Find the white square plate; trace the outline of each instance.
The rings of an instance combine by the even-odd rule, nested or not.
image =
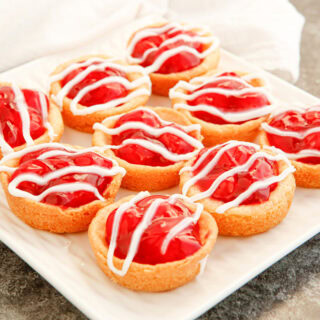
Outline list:
[[[92,320],[120,319],[141,320],[167,320],[171,319],[180,320],[193,319],[210,308],[268,267],[320,231],[320,190],[297,189],[293,203],[287,218],[277,227],[263,234],[246,238],[235,238],[219,237],[215,247],[209,258],[205,272],[195,280],[180,288],[169,292],[153,294],[132,292],[111,282],[97,266],[85,232],[71,235],[56,235],[30,228],[13,215],[7,206],[2,192],[1,197],[0,239],[46,279],[58,290]],[[90,53],[121,53],[125,30],[120,28],[116,32],[99,39],[89,46],[75,49],[70,52],[51,56],[39,59],[4,73],[0,75],[0,81],[15,81],[20,85],[46,90],[48,75],[57,64],[68,58]],[[243,70],[262,73],[269,81],[272,91],[277,98],[285,102],[311,104],[318,102],[316,98],[276,77],[256,68],[223,50],[220,68],[225,69]],[[67,143],[90,146],[91,136],[66,128],[62,141]],[[169,106],[169,100],[162,97],[152,97],[149,104]],[[131,193],[125,190],[120,190],[118,198]],[[167,192],[177,191],[174,189]]]

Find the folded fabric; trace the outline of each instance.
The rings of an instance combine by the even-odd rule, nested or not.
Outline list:
[[[208,25],[217,36],[221,38],[222,47],[268,70],[277,72],[287,79],[293,81],[297,80],[299,73],[299,46],[304,19],[287,0],[272,1],[268,0],[223,0],[199,0],[195,1],[177,0],[142,0],[138,1],[122,0],[67,0],[63,1],[49,0],[33,1],[13,0],[9,2],[4,1],[0,2],[0,27],[2,31],[0,58],[0,72],[7,69],[42,56],[89,44],[107,32],[111,32],[120,26],[137,19],[151,14],[181,21],[190,21],[202,24]]]

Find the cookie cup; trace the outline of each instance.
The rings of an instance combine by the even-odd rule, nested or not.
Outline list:
[[[185,115],[193,124],[201,124],[201,132],[204,138],[203,143],[206,147],[210,147],[235,139],[242,141],[254,141],[258,134],[261,124],[268,119],[269,116],[265,116],[255,119],[244,122],[240,124],[214,124],[200,119],[192,115],[191,111],[180,108],[179,107],[178,111]],[[265,83],[262,79],[258,78],[252,78],[249,82],[252,86],[257,87],[261,87],[265,85]],[[187,104],[187,101],[185,99],[177,98],[172,98],[171,100],[172,108],[177,104]],[[186,94],[187,90],[177,87],[176,91]],[[203,76],[210,76],[216,73],[216,71],[211,71]],[[237,71],[236,73],[240,76],[246,75],[247,73]],[[194,84],[198,84],[195,81]]]
[[[52,141],[49,135],[48,130],[45,131],[45,133],[36,139],[34,139],[34,144],[38,144],[50,142],[56,142],[60,141],[61,138],[64,130],[64,126],[62,118],[61,113],[58,107],[54,102],[49,99],[48,120],[48,121],[52,127],[54,134]],[[27,144],[24,144],[17,147],[13,148],[14,152],[19,151],[27,147]],[[11,84],[9,83],[4,82],[0,82],[0,87],[5,86],[11,86]],[[0,148],[0,159],[4,156]]]
[[[87,230],[91,221],[94,217],[98,210],[111,203],[113,203],[115,197],[120,187],[122,178],[121,174],[115,175],[108,187],[103,194],[105,201],[97,200],[81,206],[77,208],[66,208],[64,209],[58,206],[35,201],[27,198],[13,196],[8,190],[11,174],[4,172],[0,172],[0,179],[9,207],[14,214],[23,221],[30,226],[37,229],[44,230],[55,233],[73,233]],[[19,159],[15,159],[3,164],[7,166],[18,168]],[[81,149],[83,148],[73,146],[73,148]]]
[[[188,81],[193,78],[204,74],[208,72],[209,70],[216,69],[220,60],[220,51],[219,47],[213,51],[206,56],[199,65],[191,69],[185,71],[174,73],[167,74],[163,74],[155,72],[149,74],[152,84],[152,93],[163,96],[168,96],[169,91],[175,84],[181,80]],[[158,23],[151,25],[147,26],[133,33],[128,42],[128,46],[129,46],[136,32],[138,32],[146,28],[155,27],[160,27],[166,24],[164,23]],[[210,37],[213,35],[209,32],[206,32],[203,36]],[[209,44],[204,44],[204,51],[209,47],[211,43]],[[194,31],[201,31],[198,27],[191,30]]]
[[[289,174],[284,180],[280,181],[275,189],[271,193],[268,201],[259,204],[241,205],[229,209],[221,214],[216,212],[216,210],[220,205],[225,204],[221,201],[217,201],[210,197],[197,201],[203,204],[206,211],[210,213],[216,220],[219,230],[219,235],[230,236],[248,236],[264,232],[278,225],[286,216],[291,205],[295,189],[295,180],[293,174]],[[180,179],[180,189],[182,190],[183,185],[192,177],[189,172],[182,172]],[[189,190],[187,196],[190,197],[195,195],[201,192],[199,188],[194,185]],[[279,169],[279,175],[289,166],[282,160],[278,161]],[[195,159],[189,161],[186,165],[190,167]],[[267,152],[272,153],[270,151],[264,150]]]
[[[63,120],[66,125],[81,132],[93,133],[92,125],[97,122],[102,122],[105,118],[127,112],[136,108],[137,107],[145,104],[150,96],[145,94],[133,98],[129,101],[119,106],[104,110],[102,110],[83,115],[74,115],[70,107],[72,100],[65,96],[63,100],[62,111]],[[54,70],[51,76],[55,75],[63,71],[70,65],[74,63],[87,60],[91,58],[100,58],[107,59],[111,56],[103,55],[87,55],[71,60],[60,65]],[[62,88],[59,80],[51,83],[50,92],[50,97],[52,101]],[[131,82],[140,78],[144,75],[136,72],[127,73],[127,79]],[[144,88],[149,90],[149,84],[145,83],[128,92],[128,94],[133,91]],[[126,66],[128,64],[120,60],[116,60],[111,62]],[[81,110],[90,108],[77,103],[77,109]]]
[[[295,180],[298,187],[311,188],[320,188],[320,164],[315,165],[311,164],[303,163],[298,161],[292,160],[290,160],[292,165],[294,166],[296,170],[294,173]],[[269,141],[265,132],[266,131],[261,131],[259,135],[259,143],[263,146],[270,146]]]
[[[157,191],[170,188],[179,184],[179,171],[184,165],[186,161],[181,161],[171,165],[162,167],[160,166],[151,166],[132,164],[116,156],[114,152],[110,149],[105,152],[112,156],[118,163],[121,167],[125,168],[126,172],[127,172],[122,181],[122,187],[135,191],[141,191],[145,190],[152,191]],[[152,110],[159,115],[161,119],[183,125],[191,125],[191,122],[182,114],[172,109],[163,107],[148,107],[146,108]],[[112,144],[112,136],[98,130],[96,130],[93,135],[92,140],[92,146],[103,146]],[[108,128],[113,128],[117,120],[108,118],[102,123]],[[197,130],[189,134],[201,142],[202,137]]]
[[[106,222],[110,213],[124,203],[130,200],[133,196],[123,198],[115,203],[100,210],[90,225],[89,230],[89,240],[98,264],[104,273],[113,281],[123,286],[135,291],[158,292],[171,290],[187,283],[195,278],[199,274],[202,260],[206,258],[212,249],[215,243],[217,237],[218,231],[216,223],[212,217],[204,211],[199,219],[200,233],[200,238],[202,246],[196,253],[182,260],[154,265],[143,264],[132,262],[127,272],[124,276],[120,276],[112,272],[107,263],[108,247],[106,240]],[[114,265],[117,269],[121,269],[124,261],[114,256],[113,261]]]

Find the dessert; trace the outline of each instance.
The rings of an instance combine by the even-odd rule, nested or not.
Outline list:
[[[32,145],[52,141],[59,141],[63,132],[63,124],[60,112],[57,106],[53,103],[49,101],[45,94],[40,91],[28,89],[21,89],[16,84],[0,83],[0,159],[5,155]]]
[[[217,227],[213,218],[203,210],[203,205],[191,203],[187,198],[180,195],[165,196],[161,195],[151,195],[147,192],[141,192],[135,196],[130,196],[100,210],[89,227],[89,239],[98,263],[103,272],[115,282],[132,290],[153,292],[170,290],[183,285],[192,280],[203,268],[207,257],[214,245],[217,235]]]
[[[189,83],[182,81],[177,84],[170,92],[170,96],[173,108],[183,113],[193,124],[200,124],[205,146],[213,146],[235,138],[245,141],[253,141],[258,134],[262,122],[266,120],[268,116],[274,108],[273,99],[266,89],[266,82],[260,77],[254,75],[231,71],[217,74],[211,72],[204,76],[192,79]]]
[[[279,149],[290,159],[292,164],[296,169],[295,174],[296,184],[301,187],[314,188],[320,188],[320,105],[307,108],[297,107],[289,107],[281,109],[271,117],[269,121],[262,124],[262,131],[260,135],[260,143],[267,146],[273,146]]]
[[[127,173],[122,182],[122,187],[132,190],[146,190],[153,191],[166,189],[174,186],[179,183],[179,171],[183,166],[185,162],[196,154],[197,150],[203,147],[201,141],[200,129],[198,125],[193,125],[181,114],[171,109],[162,107],[141,107],[126,114],[106,119],[102,124],[98,123],[94,125],[95,132],[92,141],[94,146],[102,146],[109,149],[108,153],[114,157],[121,167],[125,168]]]
[[[191,201],[196,201],[202,203],[206,211],[212,214],[216,221],[221,235],[246,236],[266,231],[281,222],[288,212],[295,191],[295,181],[292,173],[294,169],[287,158],[271,149],[261,149],[258,145],[248,142],[231,141],[211,148],[203,148],[196,157],[189,161],[181,171],[180,187],[184,195],[190,197]]]
[[[208,31],[203,28],[172,22],[163,22],[145,27],[135,32],[131,37],[128,43],[127,54],[127,61],[131,64],[137,64],[143,66],[150,76],[152,83],[152,89],[153,93],[167,96],[169,91],[179,80],[183,80],[187,81],[195,77],[203,74],[217,67],[220,58],[219,47],[219,40]]]
[[[139,106],[144,105],[150,96],[151,88],[150,78],[145,72],[143,68],[138,66],[130,66],[120,60],[102,55],[87,56],[72,60],[58,66],[51,76],[51,97],[62,109],[62,113],[65,123],[69,126],[77,130],[87,132],[92,132],[92,125],[103,120],[107,117],[127,112]]]
[[[35,228],[58,233],[75,232],[87,230],[89,224],[99,209],[112,202],[120,186],[122,177],[125,173],[124,169],[119,167],[115,161],[107,158],[96,148],[83,148],[70,146],[57,143],[49,143],[29,147],[4,157],[0,163],[1,181],[9,206],[14,214],[29,225]]]

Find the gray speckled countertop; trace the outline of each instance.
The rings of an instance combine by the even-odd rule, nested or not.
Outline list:
[[[200,317],[201,320],[251,320],[255,319],[264,320],[320,320],[320,234],[309,241],[283,259]],[[0,320],[54,320],[79,320],[88,319],[44,280],[25,263],[3,244],[0,242]],[[302,45],[301,75],[297,85],[308,92],[320,97],[320,57],[319,53],[320,45],[320,0],[291,0],[297,8],[306,18],[306,23],[303,34]]]

